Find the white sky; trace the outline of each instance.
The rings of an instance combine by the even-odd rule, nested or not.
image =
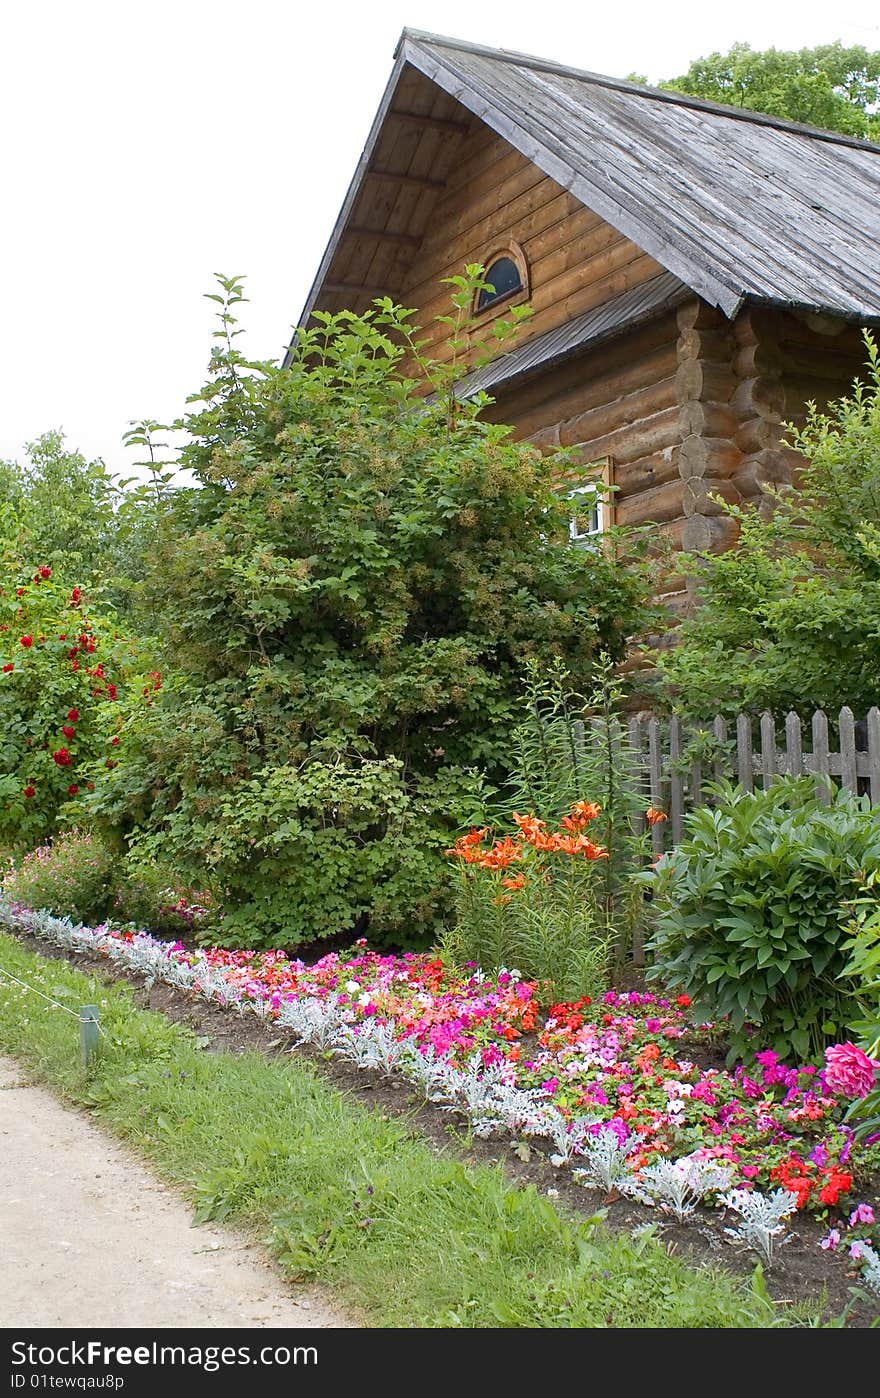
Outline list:
[[[642,71],[652,81],[677,75],[694,59],[742,40],[756,47],[798,48],[836,40],[880,49],[878,0],[742,0],[729,6],[689,0],[560,3],[552,0],[251,0],[6,0],[0,7],[0,137],[3,207],[0,216],[0,458],[20,457],[24,443],[51,428],[62,428],[72,445],[118,471],[130,471],[132,458],[120,442],[130,420],[148,416],[167,421],[182,411],[186,394],[202,385],[209,349],[212,303],[203,300],[215,271],[248,275],[245,351],[257,359],[280,356],[301,309],[391,69],[393,49],[403,25],[531,53],[616,76]]]

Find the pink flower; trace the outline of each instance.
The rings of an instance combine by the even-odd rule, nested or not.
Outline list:
[[[873,1225],[875,1221],[875,1217],[873,1209],[870,1205],[862,1203],[857,1206],[850,1215],[849,1222],[851,1227],[855,1227],[859,1224]]]
[[[834,1250],[839,1246],[841,1239],[841,1235],[838,1229],[832,1227],[827,1236],[820,1241],[820,1247],[824,1250]]]
[[[869,1057],[863,1050],[850,1042],[830,1046],[825,1052],[825,1076],[828,1086],[834,1091],[851,1098],[862,1098],[873,1088],[876,1073],[880,1065]]]

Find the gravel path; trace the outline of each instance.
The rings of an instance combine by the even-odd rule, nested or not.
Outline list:
[[[227,1230],[209,1226],[192,1228],[189,1208],[124,1149],[104,1135],[88,1118],[27,1081],[26,1072],[8,1059],[0,1061],[0,1327],[174,1327],[223,1328],[344,1327],[353,1325],[315,1288],[289,1286],[247,1241]]]

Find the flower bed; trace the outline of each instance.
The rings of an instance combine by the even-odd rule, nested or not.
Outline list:
[[[455,970],[428,954],[379,955],[359,944],[348,953],[331,953],[309,966],[280,952],[188,951],[179,943],[162,943],[144,933],[86,927],[0,903],[0,925],[32,933],[65,949],[101,954],[129,970],[276,1023],[301,1041],[342,1055],[360,1067],[400,1073],[419,1086],[429,1100],[466,1113],[478,1135],[506,1132],[546,1138],[554,1165],[574,1165],[577,1177],[661,1206],[683,1217],[701,1200],[724,1204],[743,1218],[737,1236],[757,1236],[768,1257],[772,1237],[783,1233],[783,1219],[799,1208],[829,1219],[828,1250],[845,1248],[863,1266],[863,1279],[880,1294],[880,1272],[873,1208],[856,1197],[876,1172],[880,1151],[876,1140],[856,1145],[842,1117],[853,1091],[864,1086],[865,1056],[831,1049],[825,1068],[785,1066],[773,1051],[757,1052],[753,1064],[732,1071],[698,1065],[706,1044],[687,1016],[689,1002],[637,991],[607,993],[594,1005],[585,1000],[540,1009],[534,984],[507,970],[489,979],[473,967]],[[747,1216],[750,1195],[753,1215],[761,1191],[771,1191],[760,1226]]]

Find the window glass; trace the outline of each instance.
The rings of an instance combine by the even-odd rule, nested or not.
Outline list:
[[[479,292],[476,307],[477,311],[485,309],[498,300],[522,288],[522,281],[519,269],[513,259],[507,256],[501,256],[494,261],[486,271],[484,279],[491,286],[492,290],[485,289]]]

